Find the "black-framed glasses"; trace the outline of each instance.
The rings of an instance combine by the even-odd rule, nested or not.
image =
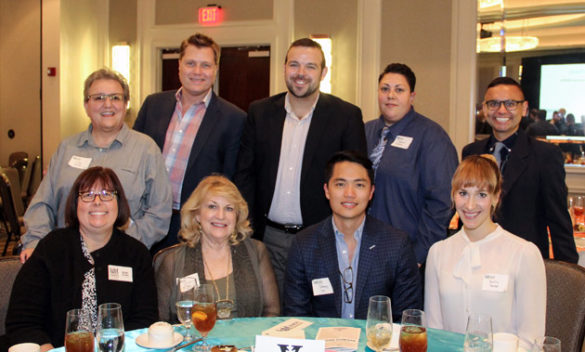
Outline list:
[[[114,93],[112,94],[96,94],[88,95],[88,101],[90,98],[93,102],[100,103],[105,103],[108,98],[113,103],[124,102],[124,94],[118,93]]]
[[[485,105],[487,106],[488,110],[498,110],[503,103],[505,107],[508,111],[513,111],[517,109],[519,105],[520,104],[524,102],[526,100],[487,100],[489,101],[485,101]]]
[[[79,192],[78,195],[80,200],[87,203],[92,202],[95,200],[96,196],[99,196],[100,200],[105,202],[110,201],[111,201],[116,197],[117,193],[116,191],[111,191],[104,190],[97,192],[91,191],[83,192]]]
[[[342,279],[344,291],[344,302],[347,303],[352,303],[353,299],[353,270],[351,266],[349,266],[342,271],[344,272],[339,272]]]

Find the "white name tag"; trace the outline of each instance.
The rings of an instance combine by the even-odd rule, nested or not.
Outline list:
[[[74,168],[86,170],[88,168],[92,160],[91,158],[82,157],[74,155],[73,155],[70,160],[69,159],[68,165]]]
[[[403,149],[408,149],[414,138],[406,136],[402,136],[398,135],[392,143],[391,146]]]
[[[179,288],[181,292],[185,292],[189,290],[191,290],[196,287],[199,287],[200,283],[198,275],[198,273],[194,273],[181,278],[176,278],[176,283],[180,284]]]
[[[119,266],[113,265],[108,265],[108,279],[113,281],[132,282],[133,282],[133,274],[132,267]]]
[[[507,291],[509,279],[509,276],[504,274],[485,274],[483,280],[482,286],[482,290],[486,291],[497,292],[503,292]]]
[[[313,292],[314,296],[319,296],[321,295],[334,294],[332,286],[328,277],[324,277],[326,278],[321,278],[312,280],[312,284]]]

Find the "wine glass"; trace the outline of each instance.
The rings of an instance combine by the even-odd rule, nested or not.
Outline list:
[[[98,350],[101,352],[119,352],[124,350],[124,326],[121,305],[117,303],[105,303],[98,306],[98,317],[97,336]]]
[[[370,297],[367,316],[366,331],[368,346],[378,352],[383,350],[390,345],[392,334],[392,323],[391,302],[389,297],[380,295]]]
[[[403,311],[399,342],[400,350],[404,352],[427,352],[427,347],[426,317],[424,311],[417,309],[407,309]]]
[[[532,349],[533,352],[561,352],[561,342],[559,339],[554,337],[544,336],[536,339],[535,343]]]
[[[215,293],[213,285],[207,284],[202,284],[194,290],[194,299],[195,303],[192,309],[191,317],[195,327],[200,333],[202,337],[202,342],[194,347],[193,351],[209,351],[209,345],[207,344],[206,337],[209,332],[214,326],[217,318]]]
[[[68,352],[94,352],[94,337],[93,330],[91,326],[91,319],[89,310],[77,309],[72,309],[66,312],[65,346],[65,350]]]
[[[468,317],[468,319],[464,344],[464,352],[492,352],[492,325],[491,316],[486,314],[472,313]]]
[[[186,331],[184,338],[185,342],[192,340],[191,329],[192,325],[191,316],[192,308],[195,303],[194,300],[194,290],[197,284],[195,278],[191,277],[186,277],[182,278],[177,278],[177,294],[176,307],[178,320],[182,323]]]

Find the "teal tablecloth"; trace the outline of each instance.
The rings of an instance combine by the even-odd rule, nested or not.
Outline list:
[[[239,348],[242,348],[254,345],[255,341],[255,336],[261,334],[261,332],[290,318],[288,317],[276,317],[274,318],[238,318],[230,320],[218,320],[215,326],[208,336],[208,340],[211,345],[226,344],[234,345]],[[320,327],[334,327],[338,326],[357,327],[362,329],[358,351],[372,351],[366,348],[365,320],[355,320],[328,318],[310,318],[302,317],[301,319],[313,322],[314,323],[305,329],[305,337],[308,339],[314,339]],[[428,352],[452,352],[463,351],[464,335],[440,330],[428,329]],[[135,344],[136,337],[147,331],[145,329],[126,332],[126,341],[125,352],[135,352],[156,351],[145,349]],[[182,351],[187,351],[191,350],[192,346],[189,346]],[[53,351],[64,351],[64,348],[60,348]],[[199,334],[195,331],[195,335]]]

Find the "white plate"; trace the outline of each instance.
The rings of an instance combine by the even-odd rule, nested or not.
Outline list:
[[[155,347],[150,344],[148,338],[148,333],[144,333],[138,336],[135,341],[137,345],[138,345],[145,348],[156,349],[167,349],[175,347],[177,345],[183,341],[183,336],[179,333],[174,331],[173,336],[173,340],[172,344],[165,346],[161,346]]]

